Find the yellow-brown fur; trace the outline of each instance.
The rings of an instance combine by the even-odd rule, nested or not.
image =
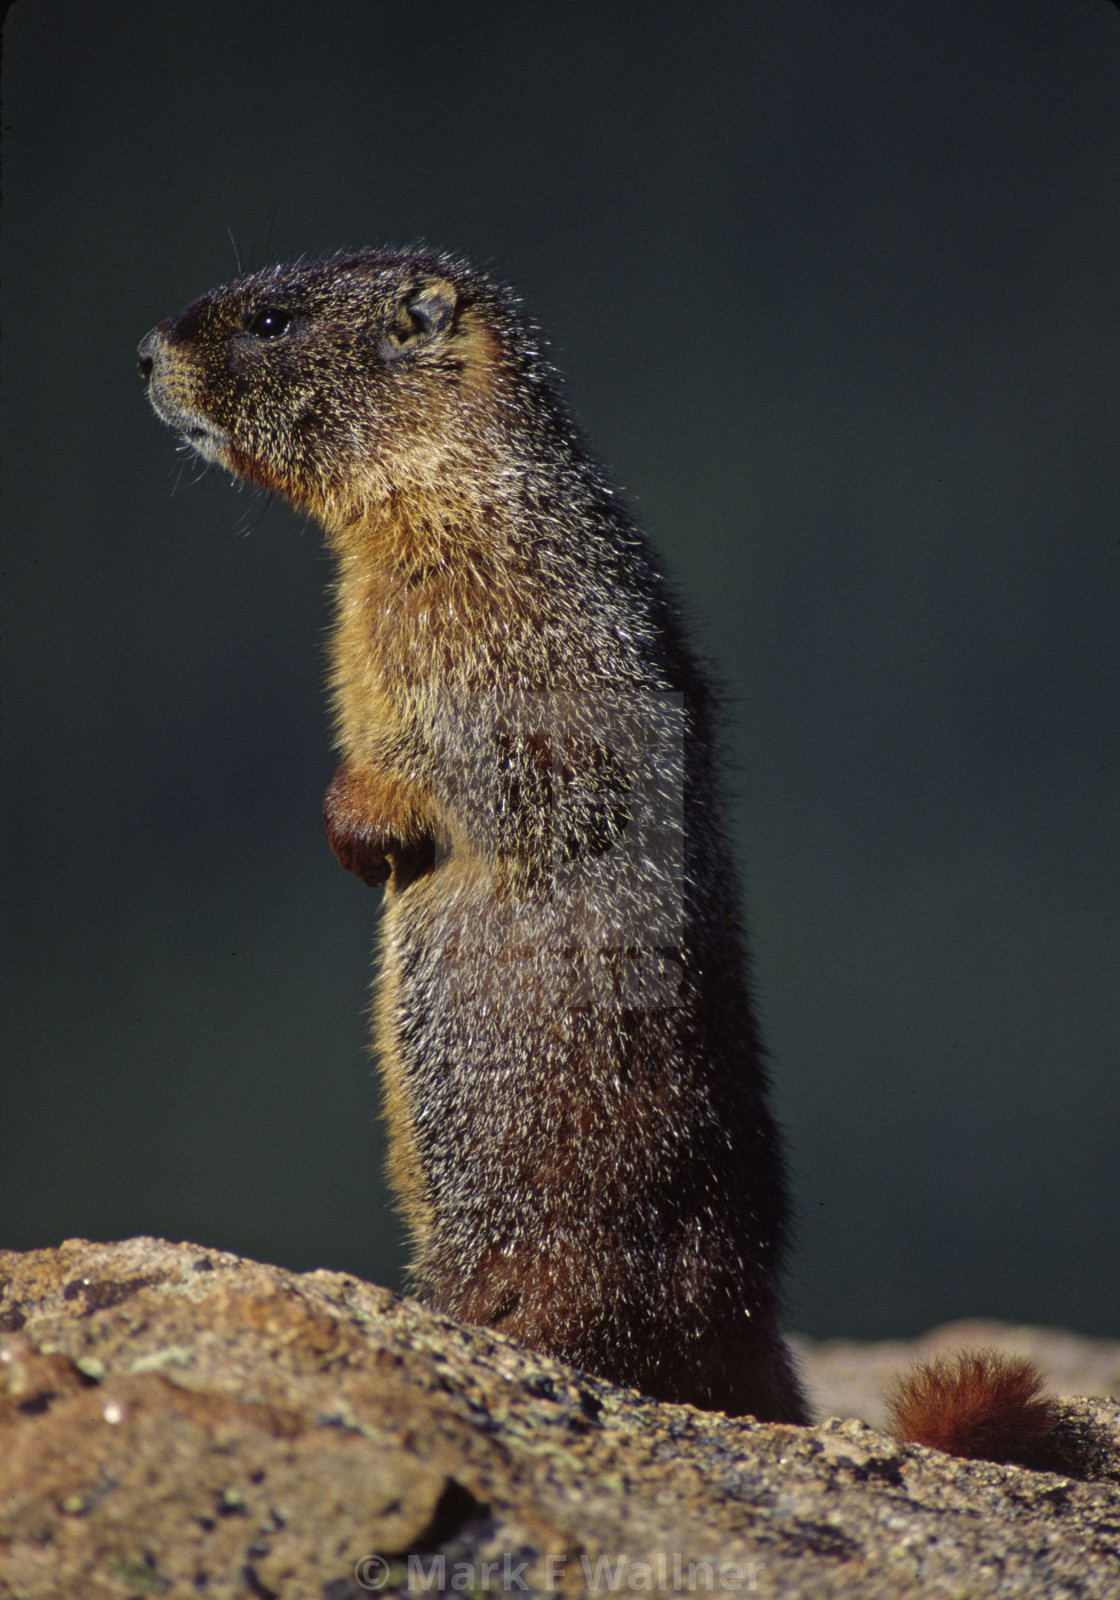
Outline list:
[[[414,1242],[416,1284],[431,1304],[661,1397],[796,1422],[807,1414],[776,1319],[787,1206],[778,1135],[766,1107],[766,1075],[748,992],[734,872],[723,831],[715,706],[649,550],[569,420],[533,331],[508,293],[458,260],[412,251],[368,251],[262,272],[209,294],[144,339],[139,358],[157,412],[207,458],[284,497],[322,523],[337,564],[331,679],[341,765],[324,803],[328,834],[342,864],[386,893],[376,1020],[393,1182]],[[900,1436],[959,1453],[1041,1465],[1055,1416],[1030,1365],[976,1352],[913,1373],[898,1386],[893,1417]]]
[[[206,456],[287,499],[323,524],[337,569],[331,680],[342,765],[325,801],[328,832],[342,864],[386,891],[376,1023],[396,1191],[414,1240],[416,1285],[431,1304],[661,1397],[796,1422],[807,1414],[776,1319],[787,1207],[778,1135],[766,1106],[766,1074],[748,993],[735,877],[722,820],[716,707],[649,550],[568,418],[534,331],[507,292],[457,260],[410,251],[374,251],[266,271],[213,292],[147,336],[140,357],[156,410]]]

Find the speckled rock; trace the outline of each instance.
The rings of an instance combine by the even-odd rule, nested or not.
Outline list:
[[[1120,1591],[1120,1407],[1105,1399],[1066,1406],[1070,1467],[1099,1475],[1093,1481],[955,1460],[885,1438],[857,1420],[811,1428],[765,1425],[650,1402],[525,1351],[496,1335],[432,1316],[414,1303],[334,1272],[297,1275],[198,1247],[140,1239],[107,1246],[72,1240],[56,1250],[0,1257],[0,1591],[16,1600],[146,1600],[147,1596],[223,1600],[353,1600],[371,1593],[488,1593],[709,1592],[797,1598],[1060,1596],[1113,1600]]]

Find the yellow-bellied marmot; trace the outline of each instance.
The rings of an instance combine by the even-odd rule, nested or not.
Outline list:
[[[343,864],[386,892],[377,1028],[395,1183],[414,1241],[416,1287],[432,1306],[664,1399],[801,1422],[805,1407],[776,1318],[788,1210],[783,1167],[747,985],[736,879],[724,830],[714,700],[648,547],[570,421],[534,332],[507,292],[457,259],[415,251],[364,251],[261,272],[214,291],[150,332],[139,351],[154,409],[201,453],[319,519],[338,564],[332,675],[342,764],[325,801],[330,841]],[[1032,1368],[973,1357],[914,1375],[899,1393],[900,1431],[962,1452],[1035,1461],[1052,1416]]]
[[[775,1318],[788,1206],[783,1168],[746,981],[737,884],[723,824],[713,698],[645,541],[572,425],[533,330],[508,292],[458,260],[416,251],[359,251],[258,273],[209,294],[147,335],[139,354],[155,410],[201,453],[319,519],[338,564],[332,677],[342,764],[325,803],[331,842],[343,864],[386,890],[377,1026],[395,1183],[414,1241],[416,1286],[428,1304],[660,1397],[769,1418],[804,1419],[804,1404]]]

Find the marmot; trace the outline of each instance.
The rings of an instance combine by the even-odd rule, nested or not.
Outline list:
[[[390,1170],[414,1244],[414,1285],[429,1305],[661,1399],[787,1422],[807,1421],[807,1408],[777,1321],[789,1212],[784,1165],[749,988],[737,882],[724,819],[717,703],[649,546],[573,424],[535,330],[509,292],[457,257],[390,248],[337,255],[248,275],[203,297],[143,339],[139,362],[155,411],[199,452],[319,520],[338,565],[331,677],[342,762],[325,802],[329,838],[342,864],[385,892],[376,1029],[390,1137]]]

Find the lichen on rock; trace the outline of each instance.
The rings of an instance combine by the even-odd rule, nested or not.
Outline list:
[[[71,1240],[56,1250],[0,1254],[0,1593],[24,1599],[203,1595],[228,1600],[352,1600],[370,1593],[710,1592],[789,1597],[1028,1596],[1068,1593],[1110,1600],[1120,1589],[1120,1482],[1120,1406],[1106,1399],[1066,1403],[1072,1465],[1095,1472],[1096,1481],[953,1459],[892,1440],[859,1421],[834,1419],[816,1428],[771,1425],[647,1401],[339,1272],[292,1273],[200,1247],[139,1239],[104,1246]]]

